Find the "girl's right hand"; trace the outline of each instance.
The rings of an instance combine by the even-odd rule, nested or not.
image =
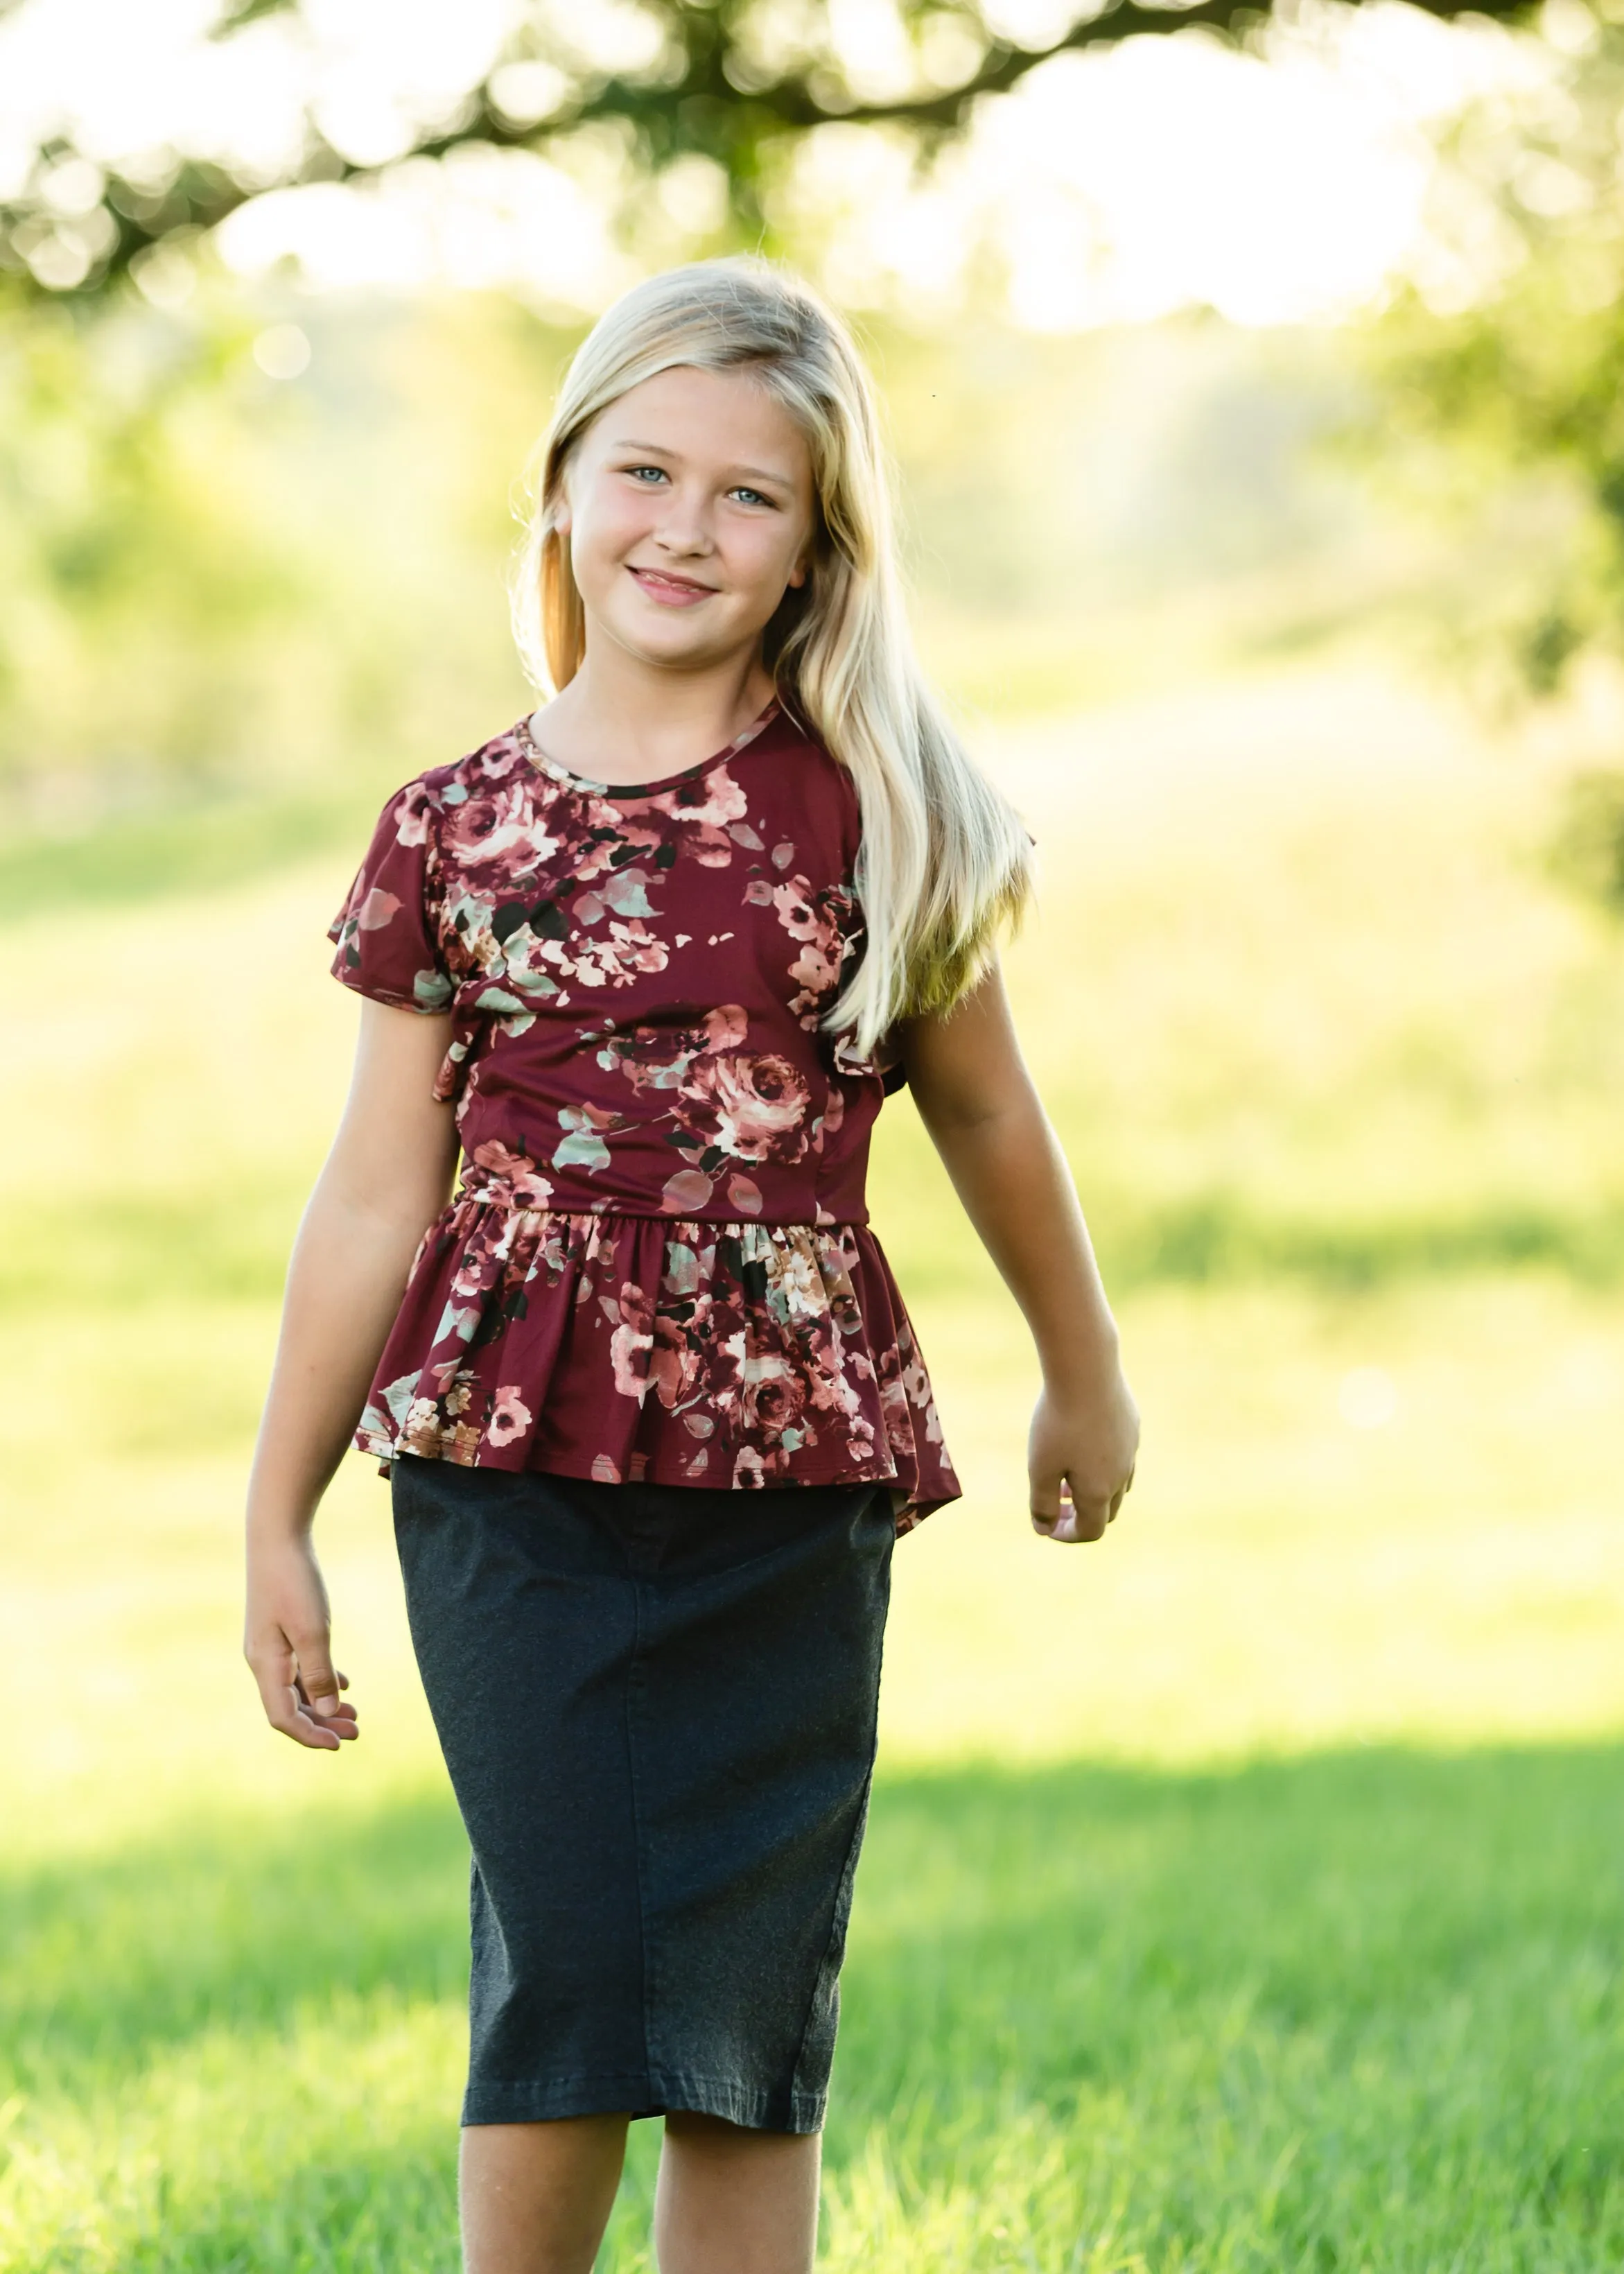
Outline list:
[[[1101,1540],[1132,1485],[1139,1439],[1139,1417],[1136,1403],[1119,1367],[1113,1363],[1089,1374],[1064,1395],[1047,1383],[1034,1409],[1029,1438],[1030,1518],[1039,1535],[1065,1544]]]
[[[334,1668],[330,1653],[330,1613],[324,1583],[309,1539],[296,1537],[250,1547],[244,1653],[258,1683],[267,1720],[274,1728],[308,1748],[335,1751],[358,1734],[357,1709],[341,1698],[348,1677]]]

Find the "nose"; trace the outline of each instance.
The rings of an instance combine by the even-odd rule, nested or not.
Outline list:
[[[673,483],[663,497],[663,515],[653,534],[657,544],[667,553],[686,556],[704,556],[715,549],[708,502],[700,492],[685,484]]]

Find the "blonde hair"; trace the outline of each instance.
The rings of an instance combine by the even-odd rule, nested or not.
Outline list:
[[[630,289],[603,314],[571,359],[540,451],[535,508],[516,568],[512,596],[515,634],[530,677],[544,694],[564,687],[585,656],[585,614],[557,519],[569,456],[591,422],[619,396],[672,366],[747,370],[795,420],[808,447],[818,511],[809,572],[802,586],[789,589],[763,635],[763,656],[786,709],[849,772],[859,800],[862,833],[854,883],[866,930],[866,949],[825,1022],[868,1053],[897,1019],[949,1010],[986,969],[1000,927],[1018,918],[1032,886],[1030,840],[1011,808],[975,766],[921,674],[913,650],[895,553],[888,468],[872,386],[847,328],[805,282],[762,260],[731,258],[680,266]]]

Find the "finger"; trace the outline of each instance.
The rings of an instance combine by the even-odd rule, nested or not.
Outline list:
[[[294,1741],[310,1749],[337,1751],[344,1740],[358,1736],[358,1727],[351,1721],[316,1717],[296,1690],[289,1690],[282,1711],[271,1716],[273,1726]]]
[[[1069,1487],[1058,1473],[1041,1477],[1033,1474],[1030,1486],[1030,1517],[1034,1529],[1046,1535],[1052,1535],[1055,1526],[1069,1512],[1071,1502]]]
[[[1059,1514],[1052,1524],[1041,1522],[1034,1513],[1034,1527],[1045,1536],[1065,1545],[1095,1541],[1102,1536],[1109,1519],[1104,1501],[1078,1501],[1068,1484],[1061,1489]]]
[[[334,1706],[330,1713],[318,1716],[301,1683],[296,1681],[292,1688],[297,1709],[308,1716],[313,1726],[331,1728],[341,1736],[358,1734],[358,1713],[355,1706],[345,1700]]]
[[[324,1633],[312,1633],[292,1638],[297,1661],[297,1683],[311,1710],[322,1718],[332,1717],[341,1703],[341,1684],[332,1663],[327,1638]]]
[[[294,1650],[284,1630],[275,1626],[268,1638],[261,1635],[244,1646],[244,1655],[256,1681],[267,1722],[281,1734],[312,1749],[336,1750],[342,1738],[357,1736],[356,1709],[345,1701],[324,1721],[311,1712],[311,1702],[300,1681]],[[342,1684],[346,1677],[336,1674],[333,1678]]]
[[[267,1722],[281,1734],[303,1745],[315,1749],[337,1750],[344,1734],[359,1735],[353,1722],[323,1724],[312,1715],[296,1683],[286,1679],[285,1668],[256,1666],[254,1669]]]
[[[1108,1503],[1098,1500],[1076,1503],[1073,1525],[1070,1535],[1071,1540],[1080,1543],[1096,1541],[1103,1537],[1109,1520]]]

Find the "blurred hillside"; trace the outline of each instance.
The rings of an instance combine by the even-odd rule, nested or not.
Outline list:
[[[1619,741],[1624,710],[1605,677],[1537,718],[1494,726],[1403,666],[1466,564],[1382,503],[1353,347],[1335,331],[1254,333],[1192,318],[1127,332],[1044,338],[981,327],[951,343],[876,325],[868,340],[895,440],[921,644],[976,742],[1034,818],[1052,816],[1040,951],[1024,950],[1038,1053],[1117,1284],[1290,1277],[1329,1287],[1538,1264],[1610,1285],[1624,1272],[1624,1189],[1611,1135],[1624,1093],[1623,962],[1606,925],[1572,906],[1540,868],[1568,778]],[[176,910],[296,869],[337,899],[380,798],[406,777],[475,744],[530,704],[508,640],[503,584],[530,453],[569,341],[504,299],[468,295],[435,303],[221,305],[190,330],[149,309],[71,337],[60,311],[12,361],[34,389],[7,397],[15,600],[0,706],[8,826],[0,853],[0,920],[27,928],[154,904],[154,953]],[[124,1162],[111,1211],[31,1214],[0,1268],[13,1300],[40,1299],[64,1263],[109,1295],[153,1279],[273,1294],[306,1156],[277,1137],[220,1172],[129,1141],[162,1108],[93,1056],[72,1144]],[[945,1204],[924,1162],[897,1186],[903,1210]],[[135,998],[119,1012],[126,1043],[147,1022]],[[214,1040],[187,1079],[207,1088]],[[921,1222],[921,1269],[944,1269]]]
[[[508,643],[502,581],[523,499],[522,476],[572,340],[500,298],[467,296],[425,304],[238,298],[177,315],[138,305],[78,328],[62,309],[36,312],[0,345],[0,484],[10,500],[0,548],[10,610],[0,632],[0,803],[11,839],[80,837],[110,823],[138,830],[123,870],[231,859],[216,812],[151,837],[142,817],[245,800],[296,809],[246,835],[267,852],[508,721],[527,698]],[[948,343],[876,325],[869,346],[889,403],[925,648],[952,695],[988,715],[1054,711],[1325,641],[1387,607],[1428,566],[1318,445],[1327,432],[1358,419],[1358,390],[1335,334],[1253,334],[1190,318],[1136,332],[1044,339],[980,326]],[[53,864],[48,889],[62,889],[81,864]]]

